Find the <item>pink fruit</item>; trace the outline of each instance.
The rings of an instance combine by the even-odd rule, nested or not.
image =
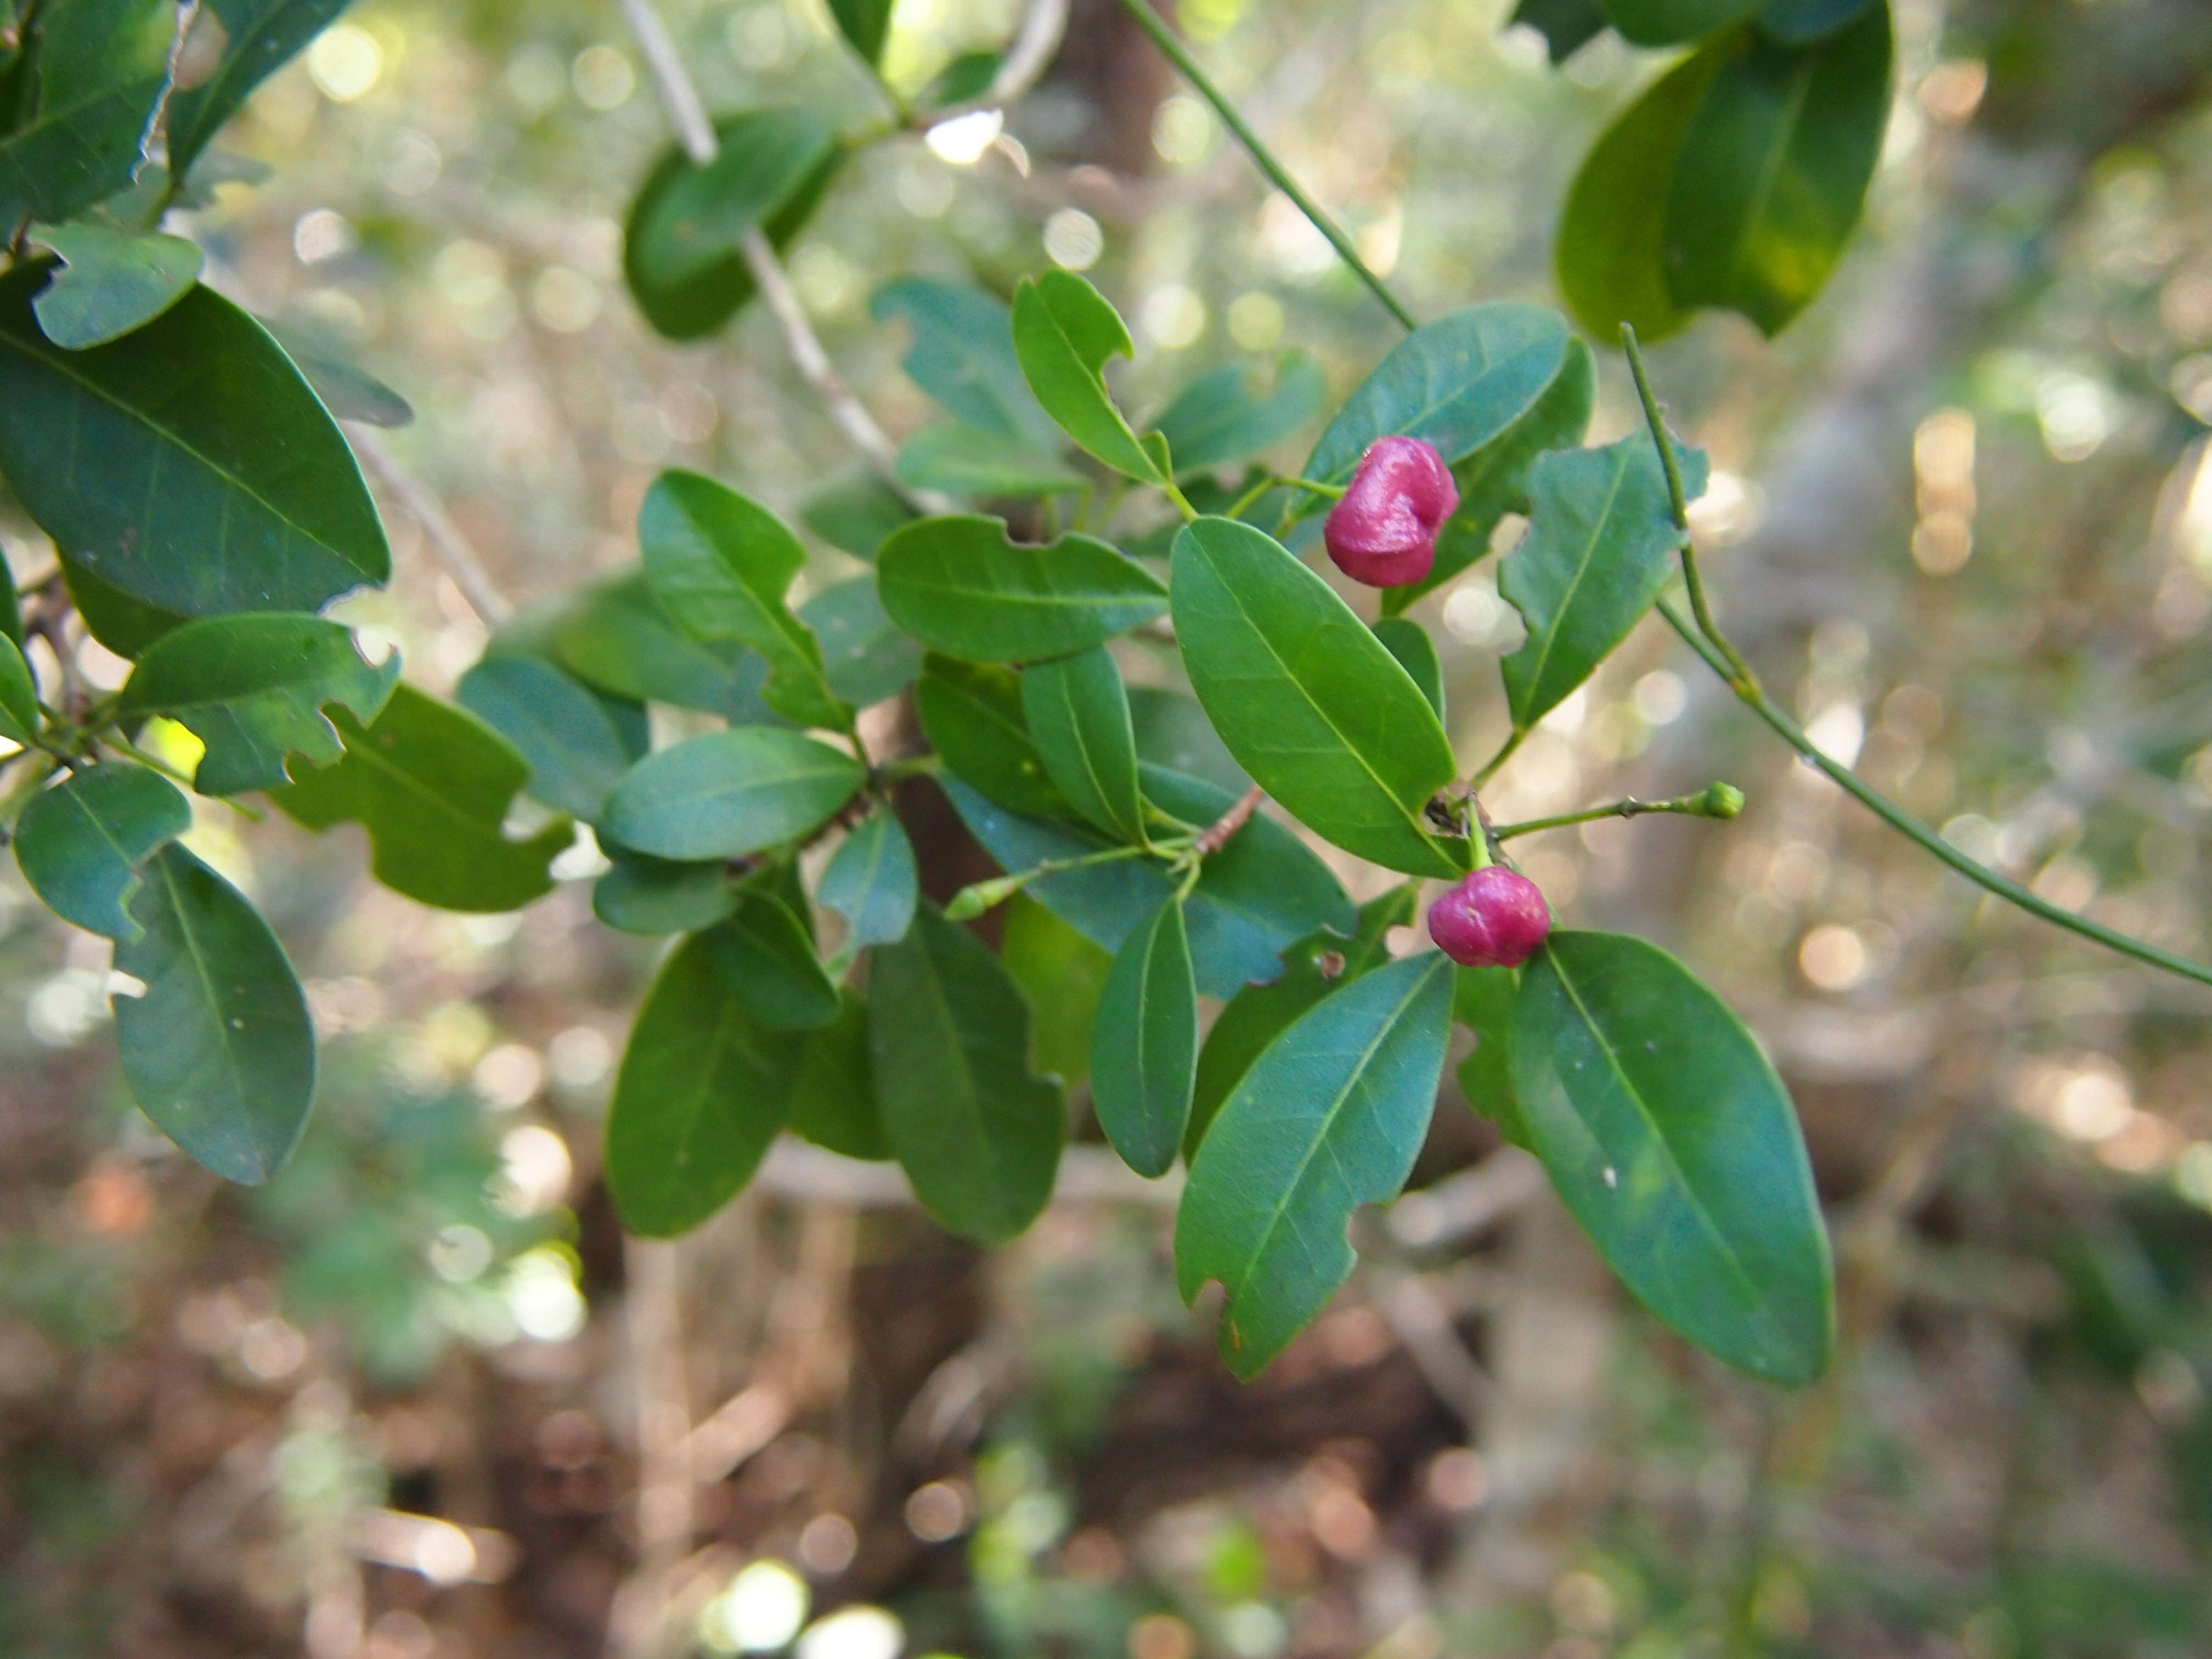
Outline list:
[[[1331,559],[1348,577],[1379,588],[1401,586],[1425,578],[1433,564],[1437,533],[1459,504],[1457,488],[1440,453],[1425,441],[1405,436],[1386,436],[1373,443],[1362,456],[1345,495],[1334,505],[1324,523],[1324,540]]]
[[[1446,955],[1464,966],[1518,967],[1547,938],[1551,927],[1551,912],[1540,890],[1526,878],[1500,865],[1474,871],[1431,903],[1426,921],[1432,939]]]

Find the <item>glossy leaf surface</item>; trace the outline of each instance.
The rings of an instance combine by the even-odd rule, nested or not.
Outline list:
[[[860,56],[872,66],[880,64],[894,7],[892,0],[829,0],[829,10],[841,33]]]
[[[344,742],[344,757],[271,793],[270,799],[297,822],[319,831],[342,822],[360,822],[370,836],[372,872],[385,885],[427,904],[465,913],[513,910],[551,890],[549,861],[571,844],[574,833],[566,819],[557,820],[526,841],[510,841],[502,828],[514,796],[526,783],[530,769],[513,747],[476,718],[400,684],[373,725],[364,727],[341,711],[331,716]]]
[[[820,591],[797,608],[798,618],[813,633],[822,654],[823,672],[832,694],[857,708],[866,708],[897,695],[914,681],[921,666],[924,648],[895,625],[883,609],[873,574],[863,574]]]
[[[1757,18],[1761,32],[1775,41],[1795,46],[1809,44],[1832,34],[1853,20],[1875,0],[1766,0]]]
[[[842,729],[852,712],[829,688],[818,643],[786,605],[785,593],[805,562],[805,550],[775,515],[748,497],[700,474],[672,469],[663,472],[647,491],[640,515],[639,537],[647,584],[665,611],[683,629],[704,641],[738,641],[760,653],[769,668],[760,695],[770,707],[798,725]]]
[[[1445,714],[1442,670],[1433,640],[1423,626],[1404,617],[1387,617],[1372,624],[1372,631],[1413,681],[1441,722]]]
[[[30,514],[85,568],[141,600],[187,616],[245,611],[313,611],[339,593],[388,579],[391,560],[381,526],[343,436],[282,351],[252,319],[202,286],[147,325],[109,344],[73,353],[52,344],[38,330],[29,301],[40,272],[23,267],[0,280],[0,468]]]
[[[1403,667],[1326,582],[1263,532],[1233,520],[1206,518],[1185,526],[1176,541],[1172,574],[1175,627],[1194,688],[1214,726],[1244,771],[1305,825],[1348,852],[1407,873],[1448,877],[1462,870],[1467,853],[1431,838],[1425,823],[1425,803],[1457,775],[1451,748],[1434,711]]]
[[[943,422],[921,428],[908,438],[897,453],[895,469],[901,482],[916,490],[933,489],[957,495],[981,499],[1052,495],[1089,489],[1090,478],[1056,455],[1031,448],[1002,434]]]
[[[665,702],[738,719],[769,716],[757,693],[764,665],[733,642],[703,643],[682,632],[654,597],[641,570],[599,583],[564,606],[551,629],[550,648],[562,667],[592,686],[635,701]]]
[[[35,683],[27,661],[14,638],[0,639],[0,736],[19,744],[27,744],[37,733],[41,721]]]
[[[106,343],[147,323],[181,299],[197,282],[204,259],[198,246],[184,238],[155,233],[128,233],[87,220],[65,224],[33,226],[31,240],[59,255],[64,263],[32,305],[40,331],[55,344],[72,350]]]
[[[1280,1035],[1230,1094],[1200,1146],[1177,1214],[1175,1248],[1178,1286],[1188,1302],[1211,1279],[1229,1292],[1219,1338],[1222,1359],[1240,1378],[1254,1376],[1321,1310],[1357,1260],[1345,1234],[1357,1207],[1395,1198],[1411,1170],[1431,1115],[1448,1036],[1452,983],[1450,961],[1433,951],[1371,972],[1320,1002]]]
[[[1265,452],[1295,434],[1321,408],[1328,387],[1318,362],[1308,354],[1292,350],[1275,360],[1273,388],[1264,393],[1254,392],[1247,368],[1233,364],[1213,371],[1189,385],[1158,416],[1154,428],[1167,441],[1176,471],[1185,472],[1213,468]]]
[[[1060,1090],[1029,1073],[1029,1012],[1006,969],[972,933],[924,905],[902,941],[878,948],[872,959],[869,1001],[871,1059],[879,1112],[887,1137],[927,1212],[949,1230],[980,1243],[1002,1242],[1024,1230],[1049,1199],[1064,1135]]]
[[[701,735],[652,754],[634,767],[609,799],[604,827],[621,844],[664,859],[737,858],[801,836],[823,822],[848,799],[862,781],[865,769],[850,757],[799,734],[772,728],[740,726]]]
[[[736,908],[738,894],[725,862],[719,860],[682,862],[656,859],[612,846],[605,848],[613,866],[593,884],[592,907],[596,919],[616,930],[649,937],[699,931],[713,927]]]
[[[1103,646],[1029,668],[1020,678],[1024,721],[1050,781],[1080,817],[1122,842],[1140,842],[1146,839],[1131,715],[1119,668]]]
[[[861,999],[848,990],[842,994],[838,1013],[833,1020],[805,1033],[800,1066],[792,1095],[787,1127],[805,1139],[845,1157],[870,1161],[888,1160],[893,1156],[875,1102],[870,1061],[867,1011]]]
[[[809,925],[776,894],[757,881],[746,885],[732,915],[705,933],[714,964],[754,1018],[778,1029],[811,1029],[836,1018],[839,993],[817,957]]]
[[[705,1221],[749,1180],[784,1121],[804,1051],[802,1034],[774,1030],[758,1021],[713,963],[708,944],[696,937],[685,940],[665,962],[639,1011],[616,1081],[605,1129],[605,1176],[625,1228],[645,1237],[675,1237]]]
[[[144,983],[143,995],[113,998],[121,1067],[133,1097],[151,1121],[195,1160],[226,1179],[252,1185],[266,1180],[287,1160],[304,1126],[315,1087],[315,1043],[305,999],[292,968],[268,926],[244,896],[182,847],[171,842],[146,860],[129,913],[141,933],[115,946],[114,966]]]
[[[1532,1144],[1565,1201],[1626,1284],[1662,1320],[1717,1356],[1771,1382],[1803,1383],[1826,1369],[1832,1338],[1832,1284],[1827,1243],[1803,1143],[1786,1091],[1749,1033],[1725,1005],[1662,950],[1625,935],[1557,932],[1525,967],[1513,1019],[1510,1061],[1513,1092]]]
[[[606,703],[562,670],[536,658],[517,655],[487,658],[465,673],[455,690],[458,702],[511,744],[530,769],[526,789],[535,799],[589,822],[602,816],[607,797],[633,764],[633,755]]]
[[[1019,546],[1009,540],[1003,520],[981,515],[957,515],[919,520],[889,538],[878,556],[878,593],[886,611],[899,626],[934,650],[980,661],[1015,662],[1058,656],[1088,648],[1150,620],[1167,609],[1167,592],[1156,576],[1105,542],[1073,532],[1042,547]]]
[[[1632,45],[1662,46],[1698,40],[1740,21],[1759,10],[1765,0],[1597,0],[1607,19]]]
[[[1169,476],[1165,445],[1156,439],[1140,441],[1120,411],[1103,379],[1104,366],[1111,357],[1132,356],[1134,348],[1124,324],[1109,302],[1085,279],[1070,271],[1053,270],[1024,281],[1017,289],[1012,307],[1012,335],[1022,372],[1041,405],[1078,446],[1116,472],[1145,482],[1162,482]]]
[[[1536,28],[1545,38],[1551,63],[1560,64],[1608,26],[1608,19],[1596,0],[1518,0],[1509,21]]]
[[[1181,1146],[1190,1109],[1198,1046],[1196,990],[1182,905],[1170,897],[1129,936],[1115,956],[1095,1016],[1090,1066],[1092,1103],[1101,1128],[1121,1158],[1140,1176],[1158,1176],[1171,1165]]]
[[[374,667],[362,658],[348,628],[319,617],[289,614],[250,614],[198,619],[164,635],[146,649],[120,693],[119,714],[130,722],[160,714],[186,726],[206,745],[192,783],[201,794],[218,796],[285,786],[289,763],[296,755],[311,769],[338,762],[344,747],[325,708],[342,708],[360,723],[374,720],[398,681],[401,665],[396,651]]]
[[[1556,452],[1540,457],[1529,474],[1534,506],[1528,533],[1498,569],[1499,593],[1519,611],[1528,628],[1526,641],[1500,664],[1516,730],[1526,730],[1575,690],[1626,637],[1666,586],[1680,538],[1657,453],[1647,433],[1638,430],[1601,449]],[[1692,499],[1703,492],[1708,465],[1704,453],[1677,447],[1685,491]]]
[[[26,804],[15,826],[13,850],[26,882],[50,910],[81,928],[120,941],[137,937],[139,927],[128,912],[140,885],[139,869],[152,854],[192,827],[191,809],[181,793],[156,772],[118,762],[82,769],[36,794]]]
[[[914,341],[902,364],[908,376],[962,425],[1017,440],[1031,451],[1057,449],[1061,434],[1030,391],[1014,348],[1011,313],[1005,303],[982,289],[908,276],[879,288],[871,300],[871,314],[879,320],[903,318],[910,326]]]
[[[915,693],[917,713],[931,746],[951,773],[998,804],[1033,817],[1067,817],[1073,811],[1050,779],[1026,720],[1020,677],[1005,667],[933,654],[927,659]]]
[[[40,9],[34,85],[37,94],[9,131],[0,134],[0,220],[13,227],[28,216],[57,222],[128,186],[144,159],[144,139],[167,83],[167,48],[174,30],[174,13],[160,0],[76,0]]]

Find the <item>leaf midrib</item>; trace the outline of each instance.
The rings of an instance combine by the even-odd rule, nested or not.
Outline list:
[[[1609,524],[1633,459],[1625,453],[1616,461],[1601,512],[1591,520],[1592,526],[1565,588],[1552,612],[1537,659],[1527,680],[1529,703],[1534,704],[1541,688],[1543,674],[1572,604],[1594,562],[1597,543]],[[1516,732],[1527,730],[1534,719],[1515,709]]]
[[[1784,161],[1789,152],[1807,99],[1819,53],[1806,52],[1800,62],[1777,127],[1776,138],[1760,165],[1747,202],[1747,210],[1730,248],[1728,269],[1729,292],[1739,293],[1747,264],[1747,251],[1752,242],[1752,228],[1763,219]]]
[[[169,910],[174,920],[182,945],[198,981],[222,1056],[228,1100],[222,1103],[236,1109],[241,1120],[251,1117],[244,1109],[244,1070],[223,1014],[220,994],[213,981],[187,906],[184,903],[169,860],[156,859],[150,861],[160,876]],[[248,1126],[244,1137],[258,1171],[265,1177],[270,1170]]]

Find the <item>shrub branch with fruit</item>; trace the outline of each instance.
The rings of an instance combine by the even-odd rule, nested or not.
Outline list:
[[[1869,809],[1991,894],[2142,962],[2212,983],[2212,971],[2069,913],[1968,859],[1814,746],[1717,627],[1688,530],[1706,460],[1668,433],[1636,343],[1716,306],[1775,332],[1816,295],[1856,223],[1890,101],[1887,0],[1521,0],[1559,58],[1605,28],[1677,56],[1595,145],[1570,191],[1559,235],[1560,288],[1592,338],[1626,345],[1647,429],[1587,447],[1597,360],[1558,312],[1484,302],[1419,324],[1142,0],[1123,5],[1407,333],[1331,411],[1313,361],[1286,355],[1264,392],[1237,367],[1204,376],[1152,418],[1132,418],[1108,380],[1133,343],[1111,302],[1079,275],[1047,270],[1011,295],[909,276],[878,290],[874,313],[912,325],[907,372],[948,417],[895,444],[838,378],[779,263],[841,171],[951,119],[996,118],[1049,61],[1066,10],[1040,0],[1003,58],[969,63],[853,131],[803,107],[707,112],[648,0],[621,0],[679,138],[635,196],[624,267],[642,314],[671,339],[710,336],[758,295],[867,471],[824,469],[802,527],[872,568],[793,605],[809,544],[769,507],[707,476],[672,470],[645,496],[634,567],[503,618],[451,705],[421,693],[320,611],[392,566],[356,453],[402,492],[413,488],[364,425],[404,421],[405,403],[349,366],[279,337],[201,280],[201,250],[162,227],[228,165],[210,143],[255,83],[330,22],[343,0],[0,0],[0,478],[54,544],[52,569],[0,599],[0,815],[26,882],[58,916],[113,941],[121,1066],[144,1113],[195,1159],[235,1182],[267,1179],[295,1145],[315,1090],[313,1029],[285,952],[249,902],[182,843],[197,811],[257,795],[307,829],[363,825],[376,878],[426,905],[504,912],[542,896],[581,823],[607,856],[593,909],[611,928],[673,940],[635,1018],[606,1123],[606,1180],[635,1233],[679,1235],[726,1204],[786,1130],[854,1158],[892,1159],[947,1229],[987,1243],[1019,1234],[1050,1200],[1070,1116],[1061,1081],[1031,1072],[1030,1012],[1017,975],[968,921],[1019,896],[1110,958],[1092,1030],[1088,1105],[1107,1141],[1142,1176],[1187,1164],[1174,1244],[1184,1296],[1224,1285],[1223,1357],[1249,1376],[1315,1316],[1352,1267],[1352,1212],[1397,1196],[1426,1134],[1455,1020],[1476,1034],[1464,1092],[1530,1151],[1623,1280],[1661,1319],[1723,1359],[1776,1382],[1804,1382],[1827,1364],[1833,1320],[1830,1251],[1791,1102],[1749,1031],[1681,963],[1640,939],[1554,928],[1544,896],[1510,861],[1516,836],[1607,815],[1734,817],[1743,798],[1724,783],[1521,823],[1491,823],[1480,791],[1653,609],[1764,724]],[[1511,732],[1486,758],[1454,752],[1436,649],[1413,607],[1469,568],[1509,514],[1528,521],[1497,576],[1528,637],[1498,663]],[[1001,872],[933,906],[900,803],[937,789]],[[875,71],[889,0],[830,0],[846,48]],[[70,668],[78,628],[134,665],[118,692],[94,696]],[[1355,908],[1316,842],[1404,878]],[[649,704],[706,712],[726,723],[653,748]],[[1134,653],[1172,664],[1192,696],[1124,683]],[[1322,429],[1295,475],[1261,461],[1317,419]],[[1372,598],[1370,621],[1308,561],[1316,549]],[[520,837],[507,827],[519,795],[555,814]],[[1425,907],[1431,949],[1395,951]]]

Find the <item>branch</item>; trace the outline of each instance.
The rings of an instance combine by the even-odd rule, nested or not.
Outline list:
[[[1379,276],[1367,266],[1345,234],[1294,179],[1231,102],[1205,74],[1190,54],[1146,0],[1120,0],[1124,8],[1240,141],[1258,167],[1328,240],[1340,258],[1409,332],[1419,326],[1414,318]]]
[[[435,496],[404,468],[374,428],[352,422],[348,434],[356,455],[382,487],[420,525],[436,556],[468,604],[488,627],[496,627],[510,615],[513,609],[493,582],[475,549]]]
[[[744,233],[738,250],[781,328],[792,362],[811,384],[840,429],[900,495],[928,514],[951,512],[953,503],[936,492],[909,489],[896,475],[896,445],[838,378],[769,239],[757,227]],[[658,95],[684,152],[696,167],[710,166],[720,157],[719,141],[696,88],[665,23],[650,0],[618,0],[618,4],[640,46]]]
[[[1193,851],[1201,858],[1213,855],[1245,825],[1265,797],[1261,787],[1255,784],[1216,821],[1202,831],[1193,844]]]
[[[1058,51],[1065,35],[1069,13],[1069,0],[1031,0],[989,87],[980,96],[953,105],[916,113],[915,124],[930,127],[982,110],[1004,107],[1020,101],[1034,87]]]

